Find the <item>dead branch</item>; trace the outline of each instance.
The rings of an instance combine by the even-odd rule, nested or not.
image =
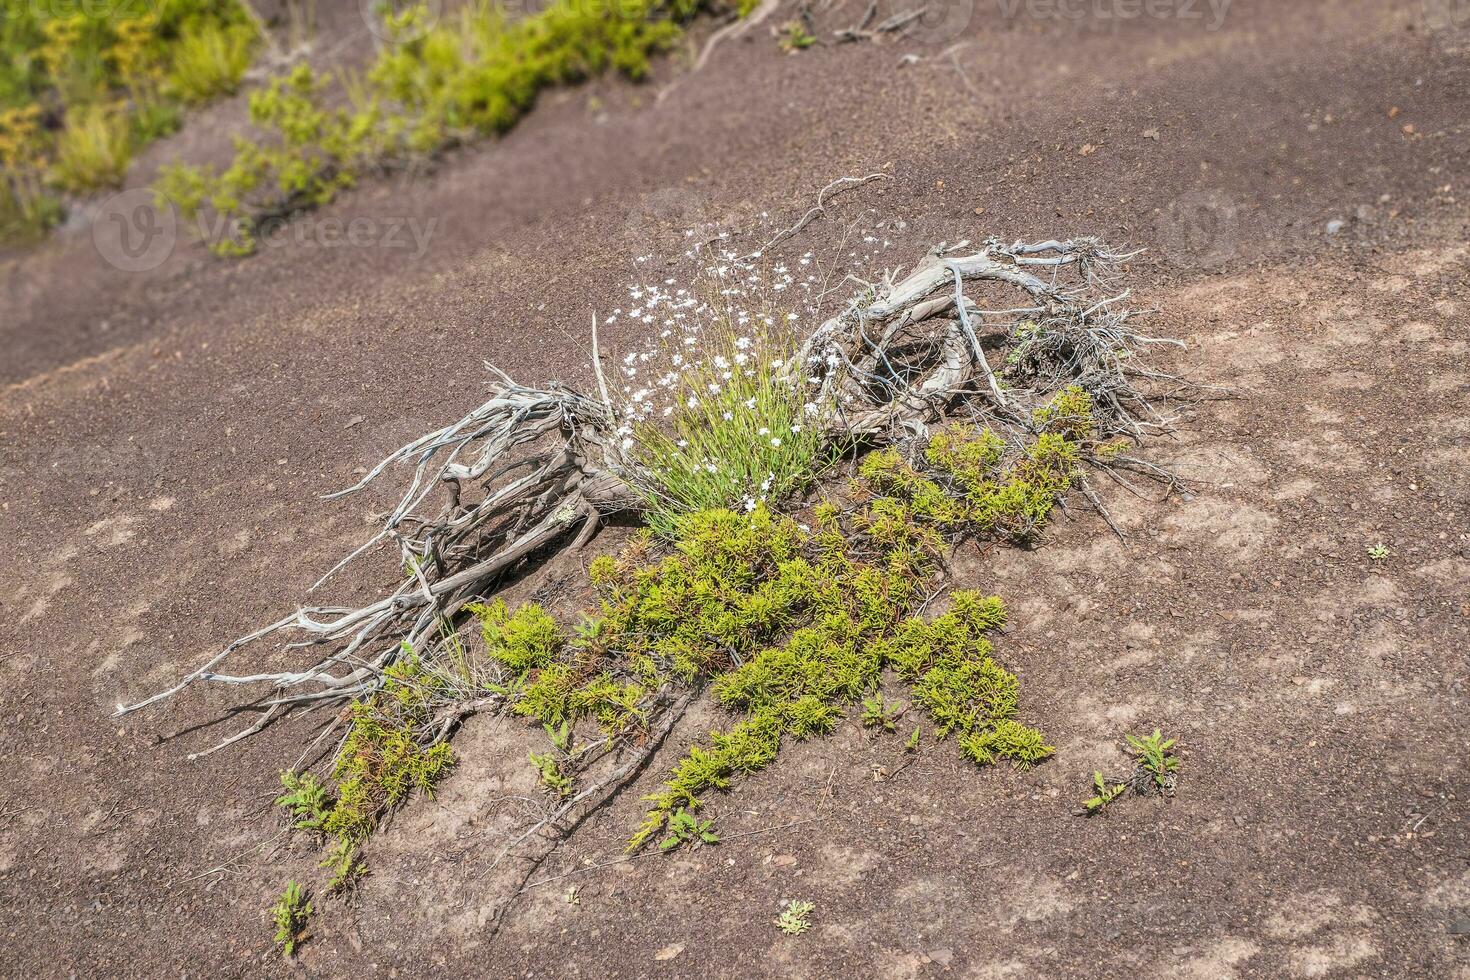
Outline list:
[[[542,389],[523,386],[496,369],[489,399],[460,419],[397,449],[341,495],[358,492],[396,466],[408,472],[400,500],[376,533],[321,577],[314,590],[353,559],[389,541],[399,549],[404,574],[380,599],[358,608],[309,605],[231,643],[173,686],[134,704],[117,706],[121,716],[170,698],[196,682],[269,687],[258,721],[208,752],[245,738],[290,709],[355,699],[378,689],[383,670],[410,649],[423,654],[466,604],[494,591],[502,577],[536,554],[585,545],[605,517],[659,498],[658,482],[636,460],[597,362],[597,397],[589,397],[554,384]],[[1165,429],[1172,422],[1149,400],[1186,382],[1142,366],[1138,355],[1154,345],[1178,343],[1134,331],[1127,291],[1113,289],[1120,266],[1135,254],[1112,251],[1094,238],[1007,244],[992,239],[972,254],[954,256],[965,245],[933,249],[905,276],[870,284],[802,341],[786,369],[788,382],[827,409],[827,436],[835,446],[922,438],[928,425],[960,409],[1013,433],[1030,428],[1031,409],[1064,385],[1078,385],[1092,395],[1102,435],[1140,436]],[[323,650],[312,665],[296,670],[233,673],[226,666],[243,648],[270,638],[286,648]],[[832,182],[802,219],[757,251],[768,249],[822,214],[828,194],[886,176],[874,174]],[[1013,298],[980,304],[980,290]],[[1005,354],[994,366],[986,346]]]

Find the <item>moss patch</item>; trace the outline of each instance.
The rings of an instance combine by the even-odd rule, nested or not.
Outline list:
[[[712,508],[676,519],[671,552],[655,558],[653,537],[645,533],[618,557],[603,556],[589,567],[601,603],[573,636],[561,629],[534,603],[509,610],[502,602],[477,608],[490,656],[510,670],[513,709],[550,727],[592,721],[610,738],[640,737],[649,724],[639,707],[668,686],[706,686],[717,703],[734,714],[734,723],[692,747],[649,801],[649,814],[627,843],[636,850],[659,834],[674,813],[698,811],[703,797],[773,763],[785,741],[828,733],[851,706],[873,696],[886,669],[910,684],[913,701],[929,715],[939,739],[953,737],[961,753],[978,764],[1032,765],[1053,752],[1041,733],[1018,721],[1020,681],[994,658],[989,636],[1006,621],[1001,599],[966,590],[952,593],[950,610],[929,620],[915,614],[953,536],[984,532],[1024,539],[1033,534],[1076,478],[1084,406],[1069,392],[1066,402],[1030,445],[1010,448],[991,432],[955,426],[936,434],[917,464],[891,450],[872,453],[862,463],[850,500],[813,507],[808,525],[760,506],[748,513]]]

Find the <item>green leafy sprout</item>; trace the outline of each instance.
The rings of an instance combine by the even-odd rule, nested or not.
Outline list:
[[[1157,727],[1150,735],[1139,737],[1125,736],[1130,752],[1135,757],[1136,769],[1132,782],[1137,792],[1146,793],[1153,790],[1165,795],[1172,795],[1176,784],[1180,761],[1170,750],[1177,740],[1171,738],[1165,740]]]
[[[284,956],[288,958],[293,955],[304,934],[308,920],[314,909],[308,898],[308,894],[298,883],[293,880],[288,882],[282,894],[270,911],[272,921],[276,928],[274,940],[281,948]]]
[[[685,846],[699,846],[718,843],[720,838],[713,830],[713,819],[700,820],[686,809],[681,808],[669,818],[667,826],[669,833],[659,844],[659,850],[666,852]]]
[[[815,903],[801,900],[787,900],[782,903],[782,908],[775,922],[780,931],[785,934],[791,936],[799,935],[807,931],[811,925],[810,917],[815,909]]]
[[[863,699],[861,720],[864,727],[877,728],[889,732],[896,730],[896,721],[903,714],[903,709],[894,707],[886,703],[880,693]]]
[[[1100,771],[1095,771],[1093,777],[1095,795],[1083,802],[1084,811],[1089,815],[1101,812],[1128,788],[1126,783],[1109,783]]]

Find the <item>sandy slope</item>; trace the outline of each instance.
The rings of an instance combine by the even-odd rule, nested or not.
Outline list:
[[[583,377],[587,315],[613,304],[633,253],[689,224],[797,211],[831,176],[887,168],[896,180],[850,204],[906,218],[907,250],[962,238],[1096,233],[1156,249],[1134,269],[1142,301],[1161,307],[1161,329],[1193,342],[1178,364],[1241,395],[1208,404],[1158,453],[1203,482],[1194,497],[1153,504],[1114,494],[1127,542],[1078,511],[1033,552],[962,553],[955,580],[1005,594],[1016,614],[999,653],[1022,676],[1029,715],[1058,742],[1058,758],[1032,773],[975,772],[942,749],[885,783],[899,747],[850,732],[800,747],[718,806],[727,835],[812,820],[671,860],[646,859],[583,875],[575,905],[560,881],[523,897],[494,945],[480,940],[500,882],[481,875],[511,814],[497,799],[528,790],[530,732],[505,721],[474,722],[459,737],[464,764],[434,803],[411,807],[372,846],[373,873],[354,904],[323,913],[301,960],[313,975],[383,970],[570,975],[1194,976],[1453,975],[1466,972],[1470,882],[1464,803],[1466,641],[1470,618],[1470,297],[1463,184],[1470,152],[1470,61],[1454,31],[1427,31],[1419,4],[1235,2],[1220,31],[1149,18],[1116,29],[1001,16],[979,0],[961,32],[932,42],[822,48],[787,58],[764,36],[729,46],[655,105],[652,89],[609,84],[553,97],[504,142],[456,155],[431,179],[365,185],[321,217],[438,224],[426,251],[291,245],[233,264],[181,247],[155,271],[123,274],[100,260],[86,227],[0,266],[0,528],[13,557],[0,571],[1,712],[15,748],[0,794],[0,889],[11,922],[0,965],[43,974],[275,973],[262,910],[287,876],[311,877],[312,849],[272,838],[274,772],[294,759],[300,729],[280,726],[231,753],[188,764],[184,756],[226,733],[217,692],[117,725],[106,709],[165,681],[209,649],[286,607],[360,533],[374,501],[315,502],[383,452],[479,401],[482,356],[531,379]],[[1116,733],[1157,723],[1180,734],[1188,753],[1180,797],[1087,823],[1070,814],[1093,769],[1117,764]],[[612,854],[636,815],[631,797],[583,828],[551,872]],[[768,927],[782,897],[815,899],[818,927],[794,942]],[[185,134],[184,152],[208,155],[238,106]],[[542,576],[574,603],[577,570],[551,568]],[[718,719],[687,720],[668,755]],[[1394,554],[1376,564],[1363,551],[1381,540]]]

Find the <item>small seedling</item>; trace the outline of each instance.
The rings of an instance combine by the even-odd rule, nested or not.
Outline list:
[[[682,807],[670,817],[668,824],[669,836],[662,840],[659,846],[661,851],[670,851],[684,845],[695,846],[719,843],[720,837],[712,831],[713,819],[702,821]]]
[[[571,750],[572,742],[572,730],[569,722],[564,721],[559,728],[549,724],[544,724],[543,726],[554,748],[569,756],[573,754]]]
[[[1096,795],[1083,803],[1086,813],[1090,815],[1100,812],[1127,789],[1127,783],[1110,784],[1103,776],[1100,771],[1095,771],[1093,781]]]
[[[1168,750],[1175,744],[1175,739],[1164,739],[1157,727],[1152,734],[1144,737],[1124,736],[1136,761],[1136,768],[1130,782],[1138,793],[1146,793],[1154,789],[1165,795],[1172,795],[1177,779],[1176,773],[1179,767],[1179,759]]]
[[[278,929],[273,940],[281,946],[284,955],[289,958],[294,955],[294,951],[304,934],[307,921],[312,913],[313,909],[306,892],[294,881],[288,881],[285,890],[271,910],[272,919]]]
[[[786,935],[800,935],[810,928],[811,923],[809,918],[815,907],[814,902],[795,900],[785,900],[782,910],[775,922],[779,929]]]
[[[554,753],[539,754],[532,751],[529,755],[530,761],[537,772],[541,783],[549,789],[564,797],[571,793],[574,783],[573,778],[564,771],[562,759]]]
[[[347,838],[337,838],[318,865],[332,873],[326,886],[328,893],[342,892],[351,888],[366,871],[366,864],[360,859],[359,846]]]
[[[810,34],[802,22],[798,20],[792,20],[781,26],[779,37],[779,45],[785,52],[792,53],[810,47],[816,43],[817,39],[814,35]]]
[[[286,791],[275,800],[275,805],[287,808],[290,812],[293,828],[321,832],[331,812],[333,802],[327,789],[313,774],[288,771],[281,774],[281,782]]]
[[[1376,561],[1380,561],[1387,558],[1391,553],[1390,549],[1382,543],[1378,543],[1371,546],[1367,547],[1366,552],[1369,558]]]
[[[895,723],[902,713],[902,709],[894,709],[886,703],[880,694],[876,694],[862,701],[862,713],[861,720],[864,727],[871,728],[880,728],[885,731],[891,732],[895,730]]]
[[[922,732],[922,727],[917,725],[905,743],[905,751],[909,753],[916,753],[919,751]]]

